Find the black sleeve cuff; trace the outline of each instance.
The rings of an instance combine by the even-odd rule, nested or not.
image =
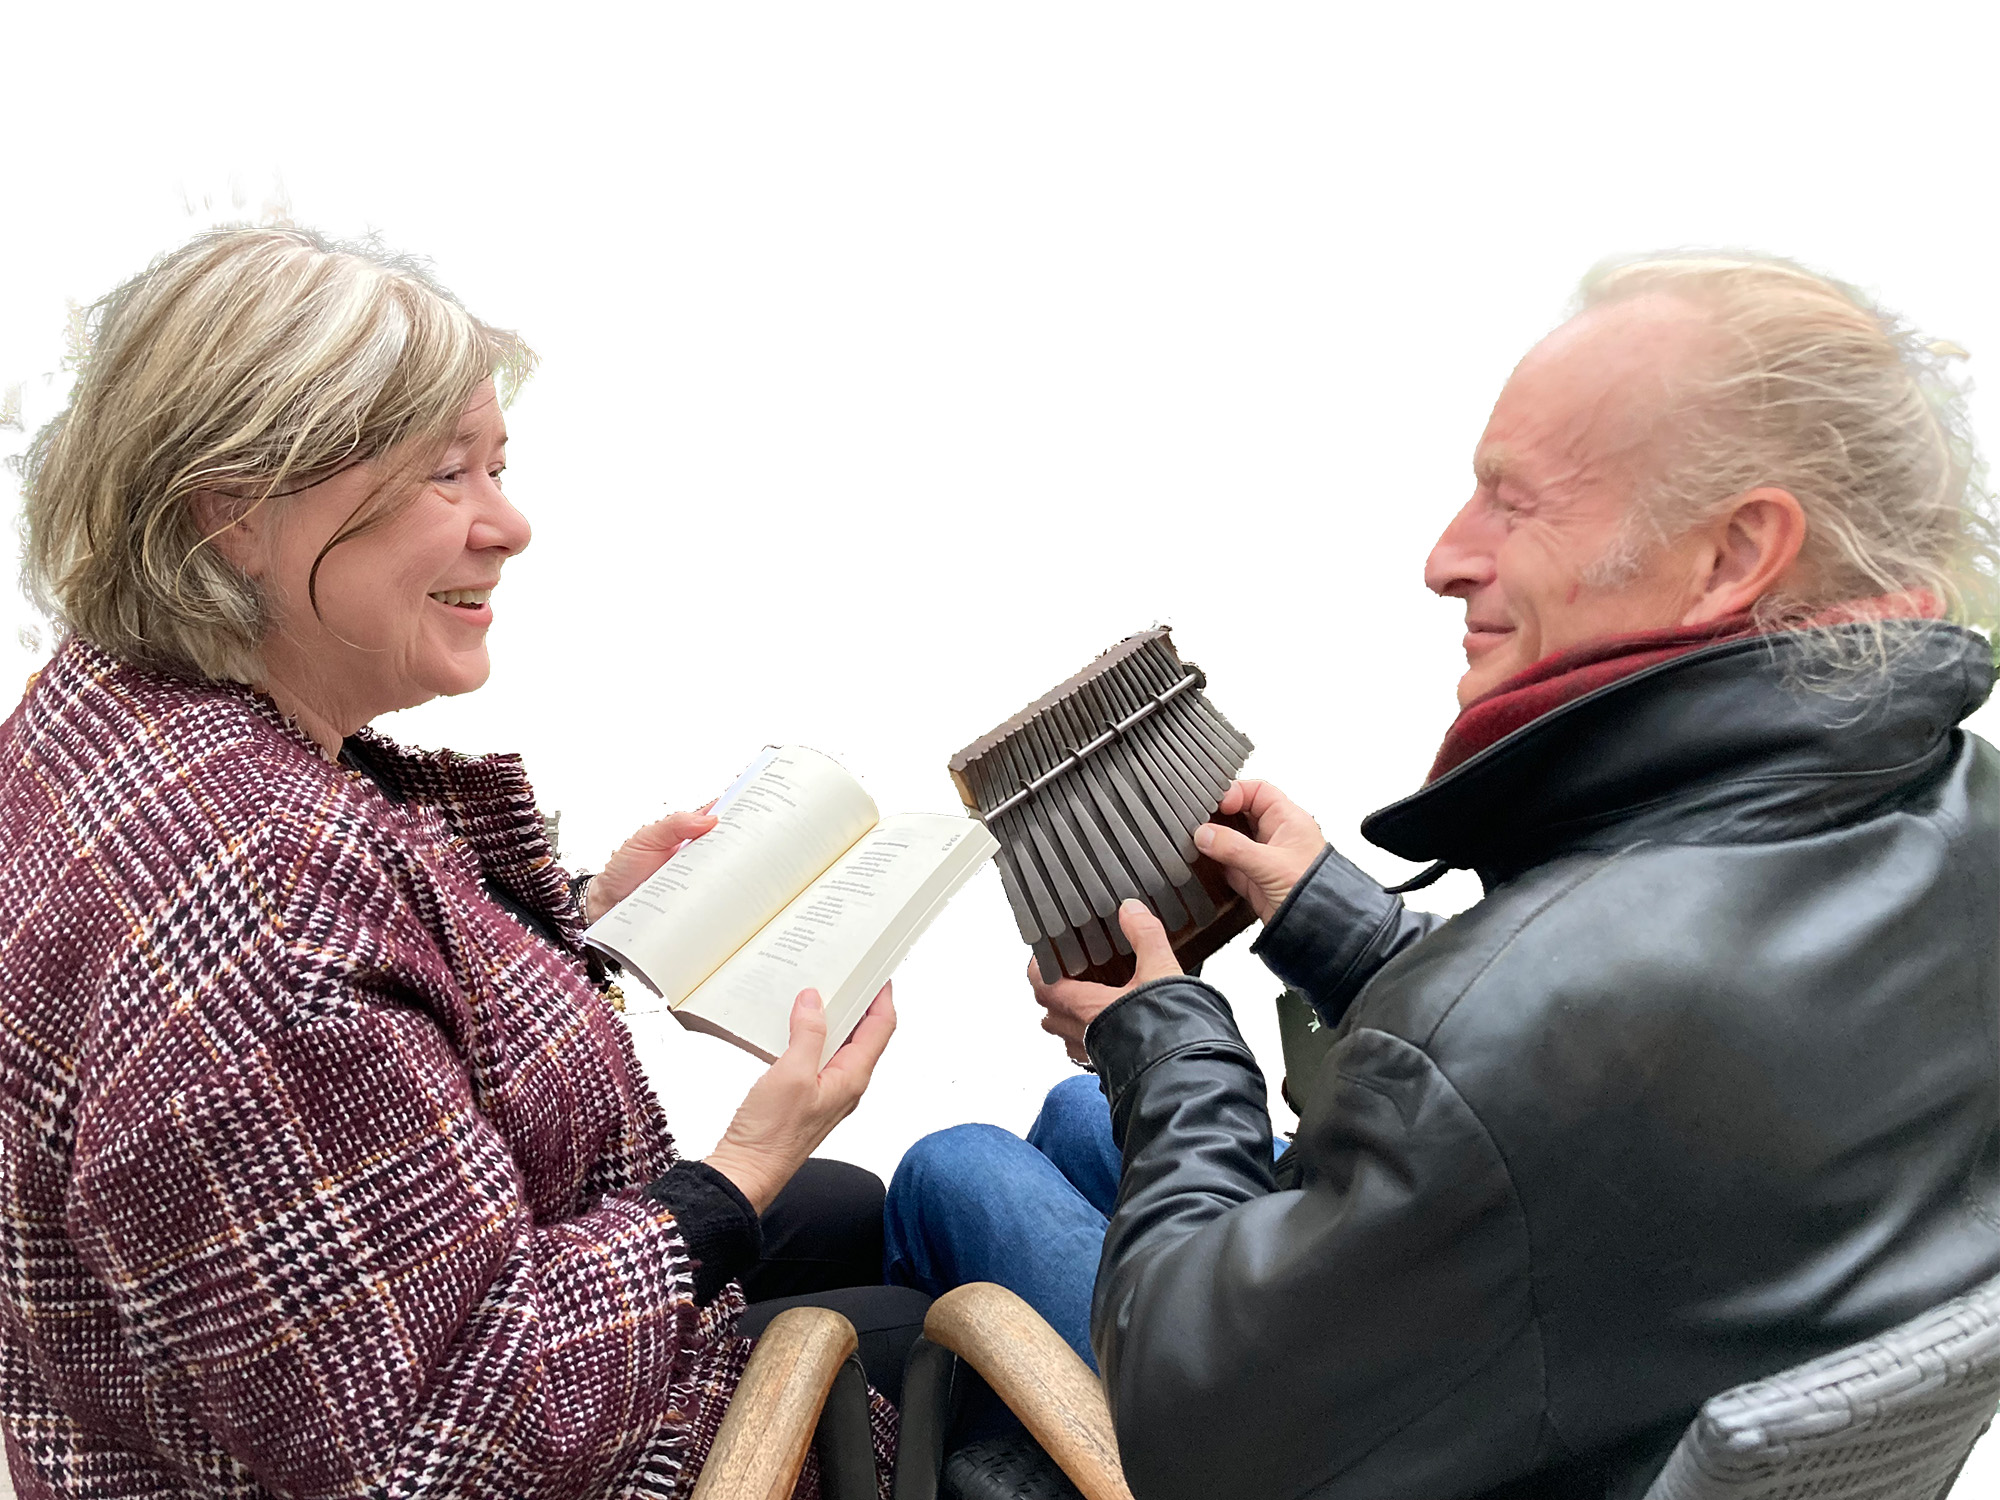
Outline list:
[[[761,1256],[761,1228],[757,1214],[741,1191],[722,1173],[700,1161],[680,1161],[646,1188],[646,1196],[667,1205],[674,1215],[693,1263],[695,1296],[699,1303],[711,1302],[724,1286],[754,1266]]]
[[[1250,949],[1281,981],[1304,992],[1327,1025],[1337,1025],[1349,1002],[1382,963],[1406,941],[1405,925],[1424,930],[1425,923],[1406,923],[1403,903],[1329,845],[1293,888]]]
[[[1131,1089],[1152,1067],[1175,1056],[1191,1053],[1226,1055],[1243,1064],[1262,1081],[1251,1052],[1240,1036],[1227,1000],[1214,987],[1201,980],[1177,974],[1150,981],[1127,992],[1098,1015],[1085,1030],[1085,1045],[1113,1114],[1114,1134],[1122,1137],[1123,1116]]]

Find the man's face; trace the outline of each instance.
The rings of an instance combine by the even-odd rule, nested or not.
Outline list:
[[[1677,625],[1699,597],[1699,570],[1691,549],[1625,529],[1633,500],[1660,457],[1662,439],[1670,434],[1675,385],[1701,349],[1706,327],[1698,310],[1671,298],[1650,296],[1591,310],[1555,331],[1524,358],[1501,393],[1474,455],[1475,492],[1438,540],[1425,565],[1427,587],[1465,602],[1467,670],[1456,689],[1461,707],[1546,656],[1605,636]],[[1628,560],[1618,554],[1633,541],[1639,552]]]

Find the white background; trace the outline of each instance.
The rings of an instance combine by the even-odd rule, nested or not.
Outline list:
[[[1293,791],[1344,849],[1386,880],[1409,867],[1358,842],[1360,816],[1416,787],[1452,711],[1460,611],[1422,591],[1423,552],[1468,489],[1469,449],[1512,362],[1562,315],[1575,281],[1601,256],[1682,245],[1744,246],[1787,254],[1859,284],[1972,355],[1975,376],[2000,361],[1993,24],[1985,7],[1738,4],[1658,6],[1010,5],[461,6],[9,7],[0,171],[0,374],[30,431],[60,404],[67,314],[202,226],[274,213],[425,254],[477,314],[523,331],[544,362],[513,408],[510,486],[538,533],[498,594],[489,687],[384,723],[411,742],[520,751],[581,866],[659,810],[703,802],[765,742],[802,740],[843,758],[887,810],[955,810],[945,758],[1121,635],[1162,620],[1211,675],[1211,697],[1261,746],[1251,768]],[[897,978],[903,1025],[867,1100],[827,1147],[885,1173],[917,1134],[968,1118],[1024,1129],[1044,1088],[1070,1072],[1029,1000],[1011,919],[989,871],[946,913]],[[647,1063],[686,1149],[706,1150],[758,1065],[717,1041],[642,1022]],[[1211,965],[1276,1079],[1273,981],[1238,948]],[[23,677],[43,655],[25,605],[8,601],[0,673]],[[1454,910],[1477,892],[1456,875],[1421,899]]]

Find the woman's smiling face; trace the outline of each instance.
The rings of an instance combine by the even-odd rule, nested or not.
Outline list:
[[[489,380],[469,400],[451,442],[414,495],[376,526],[326,549],[372,502],[377,487],[396,473],[398,454],[357,466],[242,519],[217,543],[261,588],[269,621],[261,650],[264,688],[326,748],[380,714],[479,688],[490,674],[486,634],[494,616],[490,599],[506,560],[529,545],[530,526],[500,488],[508,436],[494,386]]]

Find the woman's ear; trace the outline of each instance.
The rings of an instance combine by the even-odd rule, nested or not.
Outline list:
[[[1800,501],[1787,490],[1765,486],[1742,494],[1725,514],[1711,524],[1707,574],[1697,598],[1683,618],[1683,625],[1701,624],[1745,611],[1791,578],[1807,537],[1807,522]]]
[[[244,575],[254,578],[261,575],[264,556],[264,518],[261,507],[255,502],[217,490],[203,489],[192,493],[188,502],[207,542]]]

